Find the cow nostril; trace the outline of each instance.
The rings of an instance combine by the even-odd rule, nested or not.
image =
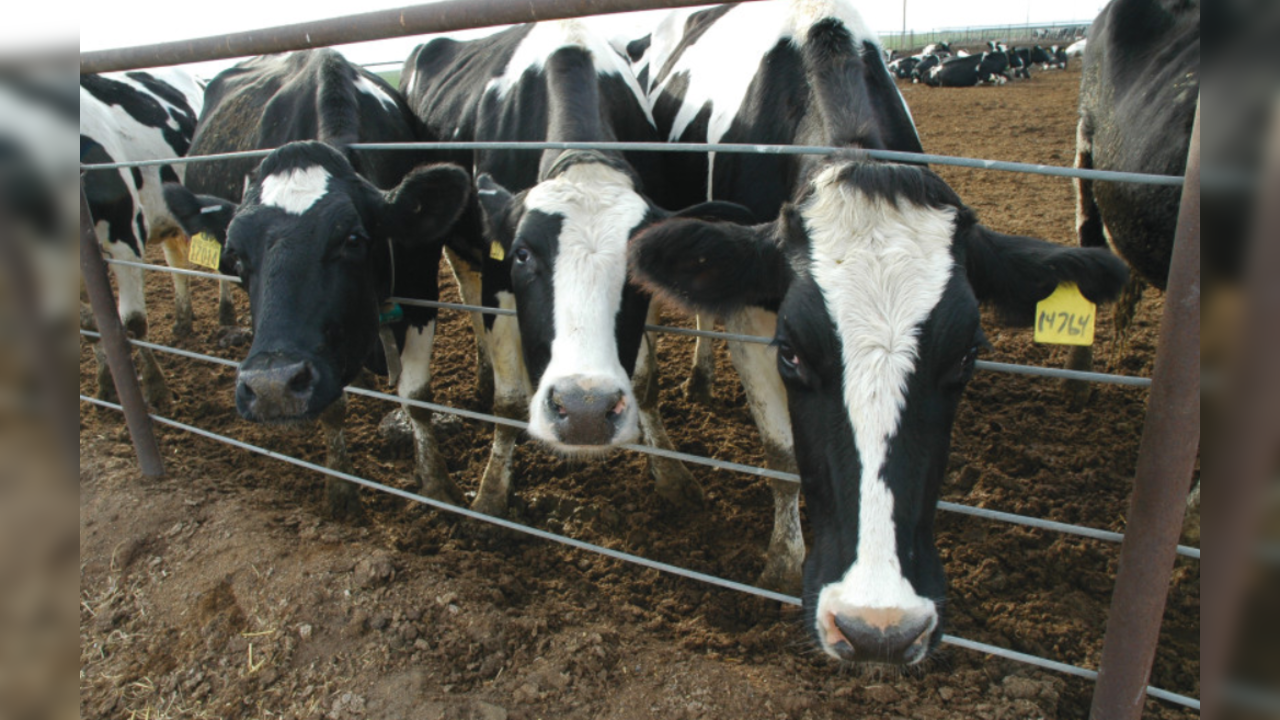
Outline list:
[[[564,408],[562,396],[557,392],[553,392],[547,396],[547,406],[558,418],[564,418],[568,416],[568,411]]]
[[[626,397],[624,393],[619,392],[617,400],[608,413],[610,417],[618,417],[626,410],[627,406]]]
[[[257,394],[249,383],[245,382],[240,382],[239,384],[240,388],[246,399],[251,401],[256,399]]]
[[[313,383],[314,374],[309,364],[304,364],[302,368],[295,374],[290,379],[287,386],[289,391],[295,394],[302,394],[310,390]]]

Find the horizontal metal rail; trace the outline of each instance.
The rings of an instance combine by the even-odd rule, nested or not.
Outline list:
[[[1151,378],[1033,366],[1029,366],[980,360],[974,366],[980,370],[1059,379],[1073,380],[1138,387],[1148,387],[1151,383]],[[645,329],[652,332],[714,339],[737,342],[772,344],[772,338],[766,337],[660,325],[646,325]],[[516,310],[420,299],[393,297],[388,299],[406,306],[476,312],[498,316],[515,316]],[[214,273],[108,258],[106,263],[136,268],[239,283],[239,278]]]
[[[466,141],[452,142],[358,143],[349,145],[352,150],[377,151],[529,150],[599,150],[667,152],[714,152],[777,155],[829,155],[847,153],[857,153],[873,159],[909,163],[921,163],[1059,177],[1180,187],[1183,183],[1183,177],[1078,168],[887,150],[862,149],[858,150],[830,146],[637,142],[512,142]],[[158,160],[127,161],[81,165],[82,170],[103,170],[160,165],[184,164],[229,159],[264,157],[273,150],[254,150]]]
[[[1120,533],[939,500],[937,506],[940,510],[984,519],[1113,543],[1122,543],[1124,536]],[[781,481],[798,483],[802,478],[797,474],[711,458],[639,444],[618,445],[619,449],[658,456],[689,463]],[[456,415],[470,420],[501,425],[524,431],[529,423],[523,421],[399,396],[358,387],[348,386],[345,391],[350,394],[407,405],[441,413]],[[238,367],[238,362],[139,340],[130,339],[135,346],[229,367]],[[1178,545],[1178,555],[1200,560],[1200,548]],[[80,333],[83,337],[98,338],[97,333],[81,329]]]
[[[764,589],[597,545],[435,500],[418,494],[325,467],[158,415],[151,415],[152,420],[164,425],[325,475],[447,512],[580,550],[599,554],[609,558],[727,589],[798,607],[802,605],[800,598]],[[1096,671],[959,637],[944,635],[941,642],[961,648],[1008,659],[1022,663],[1096,681]],[[1147,688],[1149,696],[1199,710],[1200,700],[1157,688]],[[113,410],[121,410],[119,405],[80,394],[80,401]]]

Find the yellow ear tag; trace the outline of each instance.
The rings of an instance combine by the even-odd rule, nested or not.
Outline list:
[[[489,255],[490,258],[497,261],[503,261],[505,257],[505,252],[501,244],[496,240],[491,243]]]
[[[220,266],[221,245],[208,234],[201,232],[191,238],[188,259],[191,264],[211,269],[217,271]]]
[[[1051,295],[1037,304],[1034,337],[1036,343],[1088,346],[1092,344],[1094,339],[1096,312],[1096,305],[1085,298],[1074,283],[1064,283],[1059,285]]]

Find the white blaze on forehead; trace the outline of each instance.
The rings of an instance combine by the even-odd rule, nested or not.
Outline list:
[[[525,209],[562,217],[553,274],[555,336],[552,343],[551,358],[531,404],[534,409],[542,407],[546,394],[558,379],[570,376],[610,380],[627,394],[628,406],[634,406],[629,379],[619,360],[616,339],[616,318],[620,308],[627,270],[627,246],[631,232],[640,225],[648,211],[648,204],[635,190],[629,176],[599,163],[573,165],[555,178],[539,184],[526,195]],[[532,423],[544,423],[543,413],[533,412]],[[536,437],[545,437],[531,427]]]
[[[835,602],[845,606],[912,608],[933,604],[917,595],[902,574],[898,558],[893,513],[894,499],[883,475],[890,440],[896,434],[906,399],[907,382],[917,360],[919,328],[938,304],[951,276],[954,262],[951,252],[956,210],[910,206],[868,196],[838,180],[841,165],[823,171],[814,182],[815,193],[801,212],[811,243],[811,275],[819,287],[841,343],[844,374],[844,397],[861,462],[857,558],[842,580],[823,590],[818,604]]]
[[[264,177],[260,184],[260,200],[262,204],[278,207],[292,214],[301,215],[327,193],[330,174],[324,167],[318,165],[305,168],[294,169]]]

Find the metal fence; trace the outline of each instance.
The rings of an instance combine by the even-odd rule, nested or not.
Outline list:
[[[948,27],[925,31],[889,31],[878,33],[885,49],[907,52],[915,52],[932,43],[949,42],[956,48],[981,46],[992,40],[1004,42],[1012,46],[1034,45],[1038,44],[1046,46],[1056,45],[1065,46],[1085,37],[1093,20],[1041,23]]]
[[[1184,452],[1161,455],[1149,437],[1187,445],[1187,420],[1160,421],[1199,388],[1170,368],[1170,359],[1189,355],[1188,342],[1198,340],[1198,313],[1193,328],[1170,308],[1198,306],[1198,298],[1186,303],[1193,283],[1171,281],[1153,379],[981,363],[983,369],[1152,387],[1150,413],[1143,439],[1128,532],[1123,534],[951,503],[939,503],[940,510],[1122,544],[1117,593],[1136,593],[1142,604],[1112,602],[1099,672],[947,635],[948,644],[1098,681],[1093,710],[1111,717],[1138,717],[1142,694],[1199,710],[1200,700],[1147,686],[1174,554],[1199,560],[1199,549],[1177,545],[1182,499],[1191,468]],[[450,0],[442,3],[199,40],[81,54],[81,73],[192,62],[366,40],[581,15],[697,4],[700,0],[615,0],[605,7],[597,0]],[[200,361],[234,367],[234,361],[126,338],[115,307],[106,270],[82,189],[81,208],[81,268],[100,333],[81,332],[103,344],[120,399],[119,405],[80,395],[80,401],[124,412],[144,476],[160,476],[164,471],[151,423],[164,425],[475,520],[684,577],[797,606],[800,599],[594,545],[447,504],[370,480],[342,473],[147,412],[129,352],[131,344]],[[1126,182],[1184,186],[1183,209],[1175,250],[1173,274],[1198,272],[1199,225],[1185,216],[1199,207],[1199,113],[1186,177],[1149,176],[883,151],[867,152],[880,159]],[[527,150],[588,147],[664,151],[695,151],[823,154],[845,151],[838,148],[779,146],[577,143],[463,144],[409,143],[357,145],[357,150],[384,151],[439,148],[516,147]],[[633,444],[626,449],[768,478],[799,482],[794,474]],[[460,416],[475,421],[524,428],[521,421],[418,401],[359,388],[347,388],[349,393]],[[651,325],[650,331],[763,343],[770,339]],[[118,264],[212,279],[230,279],[213,273],[112,260]],[[510,311],[400,298],[402,303],[429,305],[450,310],[501,313]],[[81,166],[86,172],[156,163],[152,161]],[[1135,577],[1130,571],[1134,566],[1164,568],[1164,575]],[[1155,518],[1135,511],[1139,496],[1157,509]],[[1117,659],[1117,648],[1145,653],[1145,657]],[[225,156],[180,159],[197,163]],[[235,154],[244,158],[267,154],[258,151]],[[1193,432],[1198,438],[1198,403]]]

